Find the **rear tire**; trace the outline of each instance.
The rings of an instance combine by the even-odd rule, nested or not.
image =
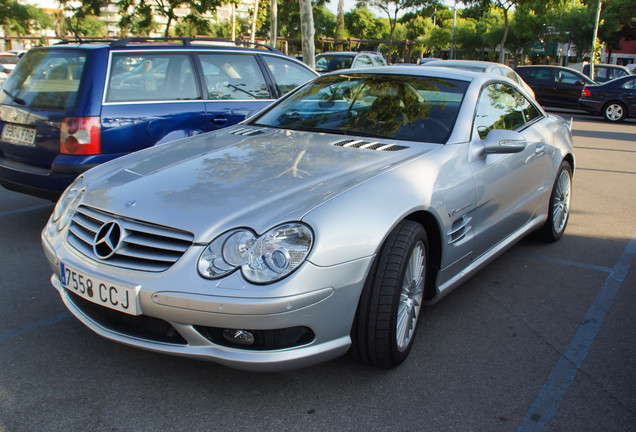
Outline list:
[[[606,120],[612,122],[620,122],[624,120],[627,116],[627,112],[626,108],[623,104],[619,102],[613,101],[605,105],[603,109],[603,115]]]
[[[569,162],[563,161],[557,174],[553,187],[550,199],[548,218],[540,230],[541,236],[547,241],[554,242],[560,239],[565,231],[569,219],[570,211],[570,202],[572,187],[572,169]]]
[[[428,239],[425,229],[416,222],[404,220],[394,229],[385,242],[369,274],[362,292],[351,334],[352,344],[350,351],[353,357],[361,361],[378,367],[391,368],[403,362],[409,354],[414,340],[425,290],[428,266]]]

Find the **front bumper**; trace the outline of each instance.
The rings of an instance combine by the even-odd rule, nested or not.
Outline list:
[[[373,258],[369,257],[329,267],[322,267],[306,262],[294,273],[282,281],[268,285],[253,285],[243,279],[239,272],[218,281],[205,280],[197,274],[195,264],[202,248],[194,245],[171,269],[155,274],[112,267],[95,262],[81,255],[65,243],[60,234],[52,243],[44,230],[42,240],[45,254],[54,272],[51,280],[68,309],[85,325],[103,337],[132,346],[157,352],[211,361],[235,368],[256,371],[273,371],[303,367],[333,359],[346,353],[351,343],[350,332],[361,291]],[[122,320],[103,319],[87,300],[82,300],[61,285],[60,278],[60,261],[99,278],[123,281],[139,286],[137,300],[142,316],[121,316]],[[241,329],[267,333],[299,327],[310,329],[312,340],[300,340],[297,345],[281,349],[254,349],[215,343],[202,328],[225,329]],[[126,322],[146,320],[154,327],[163,326],[167,329],[164,333],[178,333],[174,338],[157,337],[152,333],[136,331]],[[106,310],[107,315],[116,317],[121,312]]]

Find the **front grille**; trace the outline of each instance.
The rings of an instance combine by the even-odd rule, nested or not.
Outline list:
[[[110,265],[137,270],[157,272],[163,271],[171,267],[185,252],[192,244],[194,236],[190,233],[130,219],[120,217],[85,206],[80,206],[72,219],[66,241],[74,248],[91,259]],[[113,255],[104,260],[96,255],[93,247],[97,233],[105,223],[115,221],[121,228],[120,242]]]
[[[143,315],[135,316],[116,311],[91,302],[67,290],[69,296],[74,305],[95,322],[108,329],[119,333],[152,341],[182,345],[186,345],[187,341],[176,331],[172,325],[165,321],[160,319]]]

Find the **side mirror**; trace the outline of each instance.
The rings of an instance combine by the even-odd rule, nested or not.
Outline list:
[[[575,85],[579,86],[583,86],[586,84],[581,80],[577,80],[575,83]]]
[[[522,151],[529,145],[523,135],[518,132],[507,130],[495,129],[489,131],[486,137],[482,140],[487,154],[504,154],[517,153]]]

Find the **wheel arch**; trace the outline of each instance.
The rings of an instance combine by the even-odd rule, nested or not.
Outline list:
[[[427,284],[425,294],[425,299],[430,300],[434,298],[437,293],[436,281],[441,266],[442,254],[442,237],[440,227],[435,217],[432,213],[425,211],[417,211],[406,216],[405,219],[416,222],[423,226],[426,231],[428,237],[429,245],[428,258],[429,256],[429,274],[427,278]]]
[[[574,157],[572,153],[568,153],[564,156],[563,160],[568,162],[569,163],[572,170],[572,173],[574,173],[575,169],[575,164]]]

